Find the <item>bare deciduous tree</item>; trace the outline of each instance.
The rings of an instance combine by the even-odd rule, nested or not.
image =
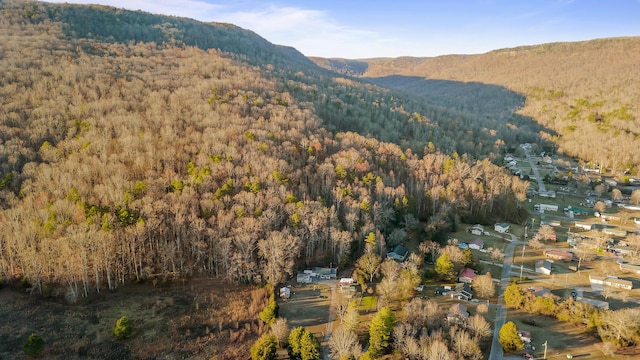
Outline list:
[[[495,293],[495,285],[492,278],[491,273],[487,272],[486,274],[476,276],[472,283],[472,286],[478,297],[483,298],[488,298],[492,297]]]
[[[359,344],[357,335],[353,332],[345,327],[340,327],[333,331],[329,340],[329,345],[331,352],[331,357],[334,359],[343,359],[353,355],[357,359],[362,352]]]

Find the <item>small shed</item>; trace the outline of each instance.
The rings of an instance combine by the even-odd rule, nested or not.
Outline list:
[[[507,223],[502,222],[504,223],[499,223],[495,224],[494,229],[496,232],[501,233],[508,233],[510,230],[510,225]]]
[[[282,287],[281,289],[280,287],[279,295],[281,299],[289,299],[291,295],[291,289],[288,287]]]

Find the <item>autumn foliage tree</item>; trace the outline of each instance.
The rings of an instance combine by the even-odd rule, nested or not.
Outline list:
[[[513,352],[521,349],[525,346],[519,335],[516,325],[512,321],[508,321],[500,328],[499,333],[499,342],[503,348],[507,352]]]

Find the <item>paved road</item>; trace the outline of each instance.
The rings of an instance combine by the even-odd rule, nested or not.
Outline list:
[[[532,170],[537,181],[538,185],[539,192],[545,192],[546,188],[543,182],[537,167],[530,155],[530,150],[529,150],[525,148],[524,151],[528,161],[530,164]]]
[[[491,350],[489,360],[501,360],[504,358],[502,348],[498,341],[500,329],[506,320],[506,306],[504,300],[504,292],[506,287],[510,285],[511,275],[511,269],[513,262],[513,255],[516,245],[522,244],[522,242],[518,240],[516,236],[511,234],[511,243],[506,247],[504,260],[502,270],[500,285],[500,293],[496,310],[496,316],[494,324],[494,332]]]

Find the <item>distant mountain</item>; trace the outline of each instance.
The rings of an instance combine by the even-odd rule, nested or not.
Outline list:
[[[640,145],[640,37],[625,37],[566,43],[554,43],[497,50],[480,55],[452,55],[429,58],[401,57],[397,58],[381,58],[355,61],[339,59],[312,59],[319,65],[337,72],[365,78],[377,84],[420,95],[436,104],[477,109],[485,107],[488,93],[473,96],[474,86],[468,83],[499,85],[526,98],[523,108],[517,113],[530,117],[554,132],[544,135],[547,139],[558,144],[559,150],[605,168],[609,167],[620,170],[630,168],[638,173],[640,166]],[[510,106],[512,94],[506,91],[505,105]],[[502,98],[499,91],[488,97],[496,99]],[[474,97],[478,102],[472,104]]]

